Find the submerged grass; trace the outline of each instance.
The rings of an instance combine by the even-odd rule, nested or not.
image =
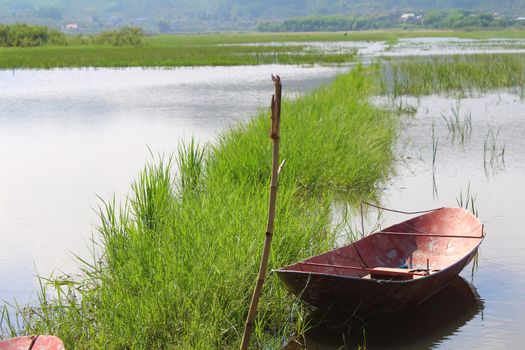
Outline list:
[[[216,144],[204,149],[194,143],[180,147],[177,162],[180,174],[172,175],[172,160],[161,160],[146,167],[132,187],[132,196],[120,206],[113,200],[101,205],[98,248],[93,251],[92,261],[81,260],[82,279],[49,279],[41,292],[41,301],[39,307],[19,311],[23,333],[51,333],[63,338],[68,349],[232,349],[238,346],[260,257],[267,211],[267,188],[269,183],[271,144],[268,138],[268,113],[262,111],[256,118],[220,135]],[[374,86],[370,71],[359,67],[348,74],[339,77],[331,84],[295,101],[284,101],[282,113],[282,157],[288,160],[281,177],[277,203],[276,227],[269,267],[279,267],[333,247],[337,242],[332,230],[331,209],[335,191],[344,190],[367,197],[390,172],[393,156],[391,147],[396,133],[396,119],[391,114],[372,105],[368,100]],[[305,329],[304,307],[290,296],[271,273],[265,285],[252,342],[254,348],[279,348],[289,334]]]
[[[477,195],[472,193],[471,191],[470,182],[469,182],[466,190],[464,194],[462,189],[461,191],[460,189],[460,193],[456,200],[458,206],[467,210],[471,212],[474,216],[479,217],[479,212],[476,206],[476,201]]]
[[[484,141],[483,152],[483,160],[485,173],[488,177],[489,171],[489,167],[492,171],[494,175],[496,171],[505,169],[505,143],[501,144],[498,139],[500,131],[499,128],[495,133],[491,127],[488,131]]]
[[[466,113],[462,114],[460,110],[461,108],[461,100],[457,98],[456,104],[452,106],[451,111],[451,115],[447,115],[443,112],[441,115],[446,124],[449,134],[452,134],[452,140],[453,144],[456,139],[462,144],[469,140],[472,132],[472,117],[471,113]]]

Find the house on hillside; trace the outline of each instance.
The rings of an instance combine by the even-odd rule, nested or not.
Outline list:
[[[79,29],[79,25],[75,23],[70,23],[65,25],[64,29],[69,30],[77,30]]]
[[[416,17],[415,13],[403,13],[400,18],[400,21],[405,22],[407,22],[414,19]]]
[[[399,19],[400,22],[407,23],[420,23],[423,17],[421,14],[411,13],[403,13]]]

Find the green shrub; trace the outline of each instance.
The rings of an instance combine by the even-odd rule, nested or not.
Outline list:
[[[93,37],[93,43],[96,44],[118,46],[137,46],[141,45],[144,36],[144,32],[141,28],[135,27],[124,27],[118,30],[102,32],[98,34]]]
[[[4,25],[0,23],[0,46],[9,47],[28,47],[43,46],[47,44],[65,44],[66,40],[65,35],[62,33],[44,26],[32,26],[25,24]]]

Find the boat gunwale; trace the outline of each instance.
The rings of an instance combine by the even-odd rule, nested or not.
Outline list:
[[[325,273],[314,272],[310,272],[294,270],[272,269],[271,272],[280,273],[296,274],[313,275],[327,277],[335,277],[341,279],[357,280],[362,281],[367,281],[364,283],[372,282],[378,284],[390,283],[399,284],[403,284],[414,283],[417,281],[422,281],[424,280],[440,274],[450,269],[457,264],[470,255],[474,253],[479,247],[484,238],[483,236],[476,246],[466,254],[456,261],[445,268],[431,274],[414,279],[406,280],[392,280],[370,279],[365,279],[361,277],[357,277],[345,275],[340,275]],[[292,266],[301,262],[299,262],[288,266]],[[469,261],[465,266],[471,262]]]
[[[370,279],[366,279],[362,277],[358,277],[346,275],[341,275],[330,273],[293,270],[284,270],[287,268],[301,263],[311,259],[312,257],[303,260],[278,269],[273,269],[270,271],[280,274],[299,274],[320,276],[327,277],[360,281],[366,281],[378,284],[390,283],[397,284],[404,284],[415,283],[418,281],[423,281],[446,272],[462,261],[476,252],[484,239],[485,239],[484,225],[480,222],[478,218],[462,208],[467,213],[475,217],[480,225],[468,233],[473,232],[481,226],[481,236],[471,236],[471,238],[479,239],[472,249],[455,261],[443,269],[441,269],[433,273],[413,279],[405,280],[392,280]],[[364,237],[361,239],[346,245],[346,247],[351,246],[364,239],[372,237],[379,234],[389,234],[382,231],[388,230],[392,226],[385,228],[385,229]],[[457,208],[444,207],[436,210],[437,211],[444,209],[461,209]],[[424,216],[429,214],[423,214],[407,220],[408,221],[418,217]],[[344,246],[332,250],[329,252],[333,252],[344,247]],[[471,260],[469,260],[460,271],[467,265],[469,264]],[[464,236],[458,236],[456,237],[464,239]],[[449,238],[455,238],[452,234]],[[430,238],[434,237],[429,235]]]

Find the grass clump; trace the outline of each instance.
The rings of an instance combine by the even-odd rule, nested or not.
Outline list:
[[[464,194],[462,189],[459,195],[456,199],[457,206],[463,208],[471,212],[474,216],[479,217],[479,212],[476,206],[476,202],[477,194],[473,194],[471,190],[470,183],[470,181]]]
[[[505,143],[501,144],[498,140],[500,129],[494,131],[491,127],[488,131],[484,141],[483,152],[483,161],[485,173],[488,177],[489,172],[488,169],[492,169],[493,174],[497,170],[503,170],[505,167]]]
[[[114,31],[108,31],[102,32],[92,37],[92,43],[102,45],[121,46],[138,46],[143,43],[143,39],[145,35],[144,31],[140,28],[136,27],[124,27]]]
[[[23,47],[25,48],[29,47],[42,46],[49,44],[53,44],[58,45],[66,43],[66,36],[62,33],[56,30],[43,26],[36,26],[18,23],[12,25],[0,24],[0,47]]]
[[[473,55],[455,55],[446,57],[436,56],[427,59],[423,59],[415,57],[395,62],[391,60],[383,64],[383,92],[398,96],[406,95],[421,96],[438,93],[445,93],[456,94],[460,96],[502,88],[519,88],[522,92],[525,81],[525,56],[521,54],[477,54]]]
[[[472,117],[471,113],[465,113],[462,115],[460,111],[461,104],[460,99],[456,100],[456,104],[452,106],[451,115],[448,115],[444,113],[440,113],[447,127],[449,134],[452,134],[452,139],[453,143],[457,138],[463,145],[469,139],[472,132]]]
[[[205,149],[192,142],[180,147],[176,163],[180,173],[175,176],[172,171],[173,161],[161,159],[147,166],[133,185],[131,197],[120,206],[114,201],[104,202],[101,207],[98,246],[91,261],[82,260],[83,275],[81,279],[51,279],[40,295],[45,296],[54,291],[53,298],[43,300],[39,306],[19,315],[23,320],[23,333],[54,333],[64,340],[68,349],[230,349],[238,347],[260,258],[267,211],[267,195],[271,162],[271,143],[267,135],[269,126],[268,113],[263,111],[250,121],[222,134],[214,145]],[[294,101],[284,101],[282,113],[282,156],[288,160],[282,174],[277,203],[276,227],[269,267],[275,268],[334,247],[336,239],[332,231],[331,212],[334,192],[344,189],[365,197],[391,172],[392,149],[397,119],[369,103],[368,98],[373,88],[373,80],[368,71],[358,67],[348,74],[338,77],[333,83]],[[254,348],[279,348],[284,337],[290,336],[293,327],[304,330],[304,307],[296,303],[271,273],[265,285],[252,342]]]

